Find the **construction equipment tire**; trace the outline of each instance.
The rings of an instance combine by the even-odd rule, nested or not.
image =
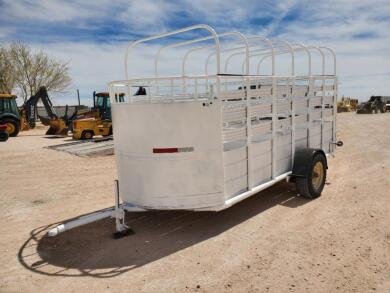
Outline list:
[[[6,124],[7,126],[7,131],[9,136],[12,137],[16,137],[18,134],[20,130],[20,126],[18,121],[14,119],[6,118],[0,120],[0,124]]]

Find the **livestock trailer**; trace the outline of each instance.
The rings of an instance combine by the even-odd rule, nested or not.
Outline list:
[[[218,211],[225,209],[282,180],[296,181],[298,194],[308,198],[319,197],[326,181],[327,155],[334,153],[336,146],[343,144],[336,139],[337,87],[336,56],[333,50],[327,47],[310,46],[278,40],[271,40],[261,36],[248,36],[236,31],[218,34],[208,25],[196,25],[171,32],[131,42],[125,52],[125,79],[108,83],[112,107],[114,142],[118,179],[115,183],[115,207],[94,213],[60,225],[49,231],[49,235],[53,236],[68,229],[107,217],[115,218],[117,232],[126,232],[125,211],[169,210]],[[136,47],[156,40],[160,46],[152,59],[152,77],[129,77],[128,69],[134,69],[136,58],[132,55]],[[178,74],[170,75],[159,71],[163,50],[180,50],[172,56],[181,59],[176,64]],[[203,62],[204,73],[190,74],[188,63],[197,52],[196,64]],[[279,75],[277,69],[281,66],[289,71]],[[305,73],[296,74],[297,68]],[[284,60],[282,64],[277,64],[277,60]]]

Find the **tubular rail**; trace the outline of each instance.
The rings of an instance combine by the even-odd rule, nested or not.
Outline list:
[[[126,49],[124,63],[125,61],[125,76],[126,80],[129,80],[128,75],[128,58],[129,54],[134,47],[139,44],[142,43],[154,40],[187,32],[194,30],[202,29],[208,31],[211,35],[214,40],[215,44],[216,51],[217,57],[217,74],[221,73],[220,72],[220,43],[219,38],[217,34],[213,28],[207,25],[203,24],[198,24],[200,25],[195,25],[187,27],[182,29],[160,34],[158,35],[145,38],[129,43]],[[130,97],[130,88],[128,85],[128,93]]]
[[[271,40],[263,36],[253,36],[246,39],[251,40],[259,40],[265,42],[268,46],[271,53],[271,56],[273,56],[275,48]],[[226,59],[225,64],[225,72],[227,72],[228,65],[232,57],[242,54],[242,53],[238,52],[240,53],[234,53],[232,54]],[[272,62],[272,75],[274,75],[275,74],[274,59],[273,57]]]

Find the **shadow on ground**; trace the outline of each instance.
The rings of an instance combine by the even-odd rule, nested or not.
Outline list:
[[[278,205],[294,208],[309,202],[301,197],[297,197],[293,185],[282,182],[226,210],[219,212],[160,211],[137,213],[130,213],[126,215],[127,223],[135,230],[136,234],[115,240],[111,237],[114,230],[114,224],[112,219],[106,219],[71,230],[52,238],[45,236],[46,233],[54,224],[34,229],[19,251],[18,258],[21,264],[26,268],[37,273],[54,276],[91,276],[101,278],[112,277],[157,260],[215,236],[266,210]]]
[[[66,136],[58,135],[45,135],[47,136],[42,136],[46,139],[62,139],[66,138],[67,134]],[[68,139],[67,139],[63,141],[68,141]]]

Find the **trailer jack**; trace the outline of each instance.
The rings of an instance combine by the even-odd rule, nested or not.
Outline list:
[[[134,234],[134,232],[130,227],[125,224],[125,211],[121,205],[119,204],[120,200],[119,191],[119,181],[115,179],[115,205],[114,209],[115,215],[114,214],[115,219],[116,231],[113,235],[113,239],[118,239],[129,235]]]
[[[125,211],[138,212],[146,210],[127,204],[120,204],[119,193],[119,184],[118,180],[115,180],[115,206],[111,208],[106,209],[83,216],[77,218],[61,224],[53,228],[48,231],[47,235],[51,237],[56,236],[59,234],[74,228],[94,222],[107,218],[114,218],[115,222],[116,232],[112,235],[116,239],[121,238],[128,235],[131,235],[135,233],[130,227],[126,225],[125,220]]]

